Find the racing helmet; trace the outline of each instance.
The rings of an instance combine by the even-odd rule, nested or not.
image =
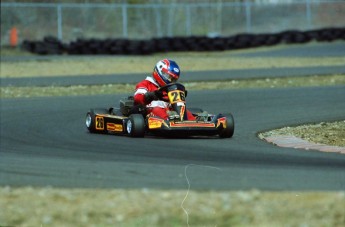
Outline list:
[[[163,59],[163,60],[158,61],[154,68],[152,75],[154,79],[158,84],[161,87],[171,83],[176,82],[179,78],[180,74],[180,70],[179,67],[175,61],[167,59]]]

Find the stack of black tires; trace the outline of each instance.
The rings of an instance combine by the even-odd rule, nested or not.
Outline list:
[[[214,38],[203,36],[179,37],[171,37],[155,38],[148,40],[112,39],[78,39],[68,44],[63,43],[55,37],[46,37],[41,41],[33,41],[25,40],[22,44],[22,48],[32,53],[43,55],[59,55],[63,54],[76,55],[148,55],[160,52],[197,51],[218,51],[249,48],[275,45],[283,43],[288,44],[305,43],[313,41],[324,42],[330,42],[338,40],[345,40],[345,28],[328,28],[316,30],[304,31],[291,30],[273,34],[242,34],[226,37],[214,37]]]

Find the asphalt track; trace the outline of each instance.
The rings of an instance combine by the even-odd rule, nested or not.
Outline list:
[[[151,137],[141,138],[131,138],[124,136],[98,135],[88,133],[84,123],[85,113],[91,107],[106,107],[118,104],[118,100],[127,94],[68,97],[17,99],[1,99],[1,124],[0,185],[23,186],[38,186],[102,188],[146,188],[169,189],[187,189],[189,181],[191,189],[203,189],[226,190],[251,189],[288,191],[295,190],[345,190],[345,156],[340,154],[280,148],[262,141],[255,136],[258,132],[282,126],[314,122],[340,120],[345,118],[345,85],[329,87],[258,89],[199,91],[190,91],[187,98],[190,107],[200,107],[212,113],[233,113],[236,122],[235,135],[232,139],[206,138],[172,139]]]

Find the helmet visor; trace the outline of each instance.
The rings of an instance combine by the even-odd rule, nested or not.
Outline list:
[[[178,76],[168,72],[168,71],[163,69],[162,71],[162,75],[165,79],[171,83],[173,83],[177,81],[178,80]]]

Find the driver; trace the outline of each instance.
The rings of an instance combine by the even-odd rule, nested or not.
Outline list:
[[[149,114],[160,117],[164,119],[168,119],[172,115],[178,114],[170,109],[170,104],[163,99],[168,100],[166,94],[162,97],[157,97],[159,96],[157,92],[159,88],[171,83],[175,83],[179,79],[180,73],[179,67],[175,61],[167,59],[163,59],[158,62],[155,66],[153,71],[152,76],[148,76],[143,80],[136,85],[134,96],[134,104],[146,106],[147,112]],[[195,120],[195,118],[190,111],[187,110],[187,116],[188,120]]]

